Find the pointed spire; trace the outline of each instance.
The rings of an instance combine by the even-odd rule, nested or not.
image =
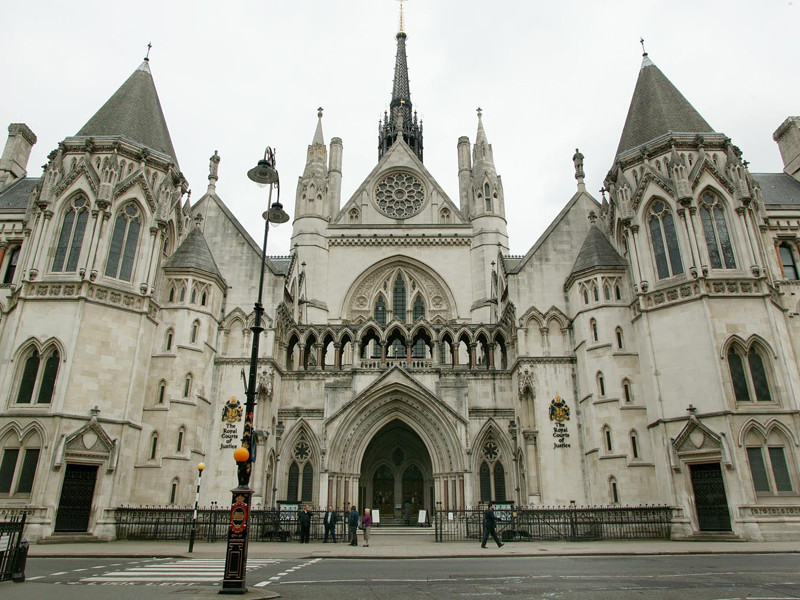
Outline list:
[[[649,58],[648,54],[644,51],[641,67],[617,151],[617,155],[646,143],[667,133],[701,133],[714,132],[711,127],[681,93]]]
[[[318,111],[318,121],[313,140],[311,145],[325,145],[322,128],[322,124],[323,108],[319,106]]]
[[[383,156],[400,135],[421,161],[423,157],[422,142],[422,127],[414,116],[413,107],[410,96],[410,89],[405,44],[407,36],[403,28],[402,12],[404,0],[399,0],[401,4],[401,27],[396,35],[397,47],[393,84],[388,123],[381,127],[379,131],[379,158]]]
[[[177,159],[149,66],[149,59],[147,56],[142,63],[111,97],[79,131],[76,136],[120,136],[167,155],[177,164]]]
[[[482,110],[480,106],[476,110],[478,118],[478,125],[476,137],[476,146],[482,144],[488,145],[488,141],[483,124],[482,119]]]

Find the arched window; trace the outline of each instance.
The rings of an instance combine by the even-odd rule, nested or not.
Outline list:
[[[445,224],[449,224],[451,220],[451,216],[450,212],[447,208],[443,208],[440,212],[440,223]]]
[[[197,295],[197,289],[195,288],[193,288],[191,293],[190,302],[190,303],[194,304],[196,303]]]
[[[166,383],[163,379],[159,383],[158,387],[157,400],[158,404],[163,404],[165,397]]]
[[[3,283],[8,284],[12,283],[14,278],[20,254],[21,248],[18,246],[11,250],[5,273],[3,279]]]
[[[778,246],[778,250],[784,277],[789,280],[798,280],[798,269],[794,257],[794,253],[791,247],[787,242],[783,242]]]
[[[584,304],[588,304],[589,303],[589,299],[588,290],[585,286],[582,291],[583,298]]]
[[[156,431],[151,435],[150,448],[149,459],[152,460],[156,459],[157,455],[158,445],[158,435]]]
[[[51,404],[60,362],[60,356],[56,348],[51,348],[41,356],[36,348],[30,350],[25,360],[19,384],[16,401],[19,404],[30,404],[36,397],[36,404]]]
[[[760,496],[793,494],[795,487],[789,460],[785,449],[786,445],[784,438],[774,429],[765,440],[761,435],[755,432],[750,432],[746,437],[746,445],[748,460],[756,494]]]
[[[198,334],[199,328],[199,322],[200,321],[196,320],[192,323],[190,339],[191,344],[192,343],[196,343],[197,341]]]
[[[76,271],[88,220],[89,206],[87,199],[82,196],[78,196],[72,200],[70,207],[64,215],[55,253],[52,270],[56,272],[72,272]]]
[[[620,286],[616,284],[615,289],[615,296],[616,300],[620,300],[622,299],[621,290]]]
[[[490,187],[488,183],[484,183],[484,194],[485,208],[486,212],[492,212],[493,208],[492,204],[492,200]]]
[[[184,447],[185,435],[186,431],[185,427],[180,427],[178,431],[178,436],[176,446],[176,452],[179,453],[183,452]]]
[[[682,261],[672,214],[666,204],[659,200],[652,204],[649,215],[649,226],[659,280],[683,273]]]
[[[169,291],[168,300],[170,302],[174,302],[175,298],[175,290],[174,286],[171,286]]]
[[[611,502],[614,504],[619,504],[619,493],[618,484],[616,478],[612,476],[609,479],[609,489]]]
[[[376,322],[381,325],[386,325],[386,309],[385,302],[382,296],[379,296],[375,304],[374,313],[374,317]]]
[[[593,283],[591,286],[592,288],[593,298],[595,302],[599,302],[599,294],[597,285]]]
[[[287,501],[292,502],[298,502],[298,496],[299,470],[297,463],[293,461],[289,468],[287,486]]]
[[[611,453],[613,450],[612,440],[611,433],[611,429],[608,425],[604,425],[602,431],[603,441],[604,445],[604,449],[606,453]]]
[[[203,290],[201,297],[201,306],[206,306],[207,304],[208,299],[208,295],[207,291]]]
[[[615,331],[617,344],[617,348],[622,350],[624,346],[623,341],[623,332],[621,328],[622,327],[617,327]]]
[[[349,211],[349,223],[352,224],[358,224],[359,222],[359,211],[354,208]]]
[[[179,486],[179,478],[175,477],[172,481],[170,493],[170,499],[169,504],[173,505],[176,504]]]
[[[301,496],[300,500],[304,502],[312,502],[314,470],[311,463],[306,463],[303,469],[302,482]]]
[[[733,390],[736,401],[742,402],[755,400],[761,402],[771,402],[772,398],[767,367],[766,355],[757,344],[753,344],[746,352],[737,344],[732,344],[727,355]]]
[[[597,323],[595,319],[591,319],[590,322],[590,326],[592,338],[593,341],[596,342],[599,340]]]
[[[185,285],[181,285],[180,287],[179,296],[179,300],[180,302],[184,302],[186,293],[186,289]]]
[[[709,192],[705,192],[700,203],[700,212],[704,235],[712,268],[720,268],[731,269],[736,268],[733,250],[722,205],[717,196]]]
[[[632,385],[629,379],[626,378],[622,380],[623,395],[625,402],[629,404],[633,402],[633,398]]]
[[[488,464],[484,461],[481,465],[480,470],[480,498],[481,502],[492,502],[491,483],[491,476]]]
[[[635,430],[630,433],[631,453],[633,459],[639,459],[640,457],[638,439],[638,435]]]
[[[499,502],[506,502],[506,490],[504,469],[502,463],[499,461],[494,464],[494,476],[495,500]]]
[[[141,222],[140,212],[135,203],[129,203],[118,214],[115,223],[107,260],[105,275],[111,277],[126,281],[131,280]]]
[[[602,372],[597,373],[597,384],[598,394],[600,398],[605,397],[605,391],[606,393],[605,387],[604,376]]]
[[[11,498],[30,496],[33,488],[41,447],[41,440],[38,434],[32,433],[26,437],[20,442],[15,433],[10,432],[5,440],[0,440],[0,447],[3,451],[0,455],[0,495]]]
[[[394,284],[392,301],[393,299],[393,317],[404,323],[406,322],[406,287],[402,274],[398,273],[397,277]]]
[[[187,374],[185,378],[184,384],[183,397],[189,397],[191,393],[192,383],[192,379],[193,379],[191,374]]]
[[[604,287],[604,298],[607,302],[611,300],[611,289],[610,287],[607,283]]]
[[[167,330],[165,337],[165,350],[171,352],[173,343],[174,332],[171,328]]]

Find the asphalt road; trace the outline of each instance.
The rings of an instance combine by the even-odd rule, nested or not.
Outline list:
[[[662,599],[723,600],[743,599],[754,600],[800,599],[800,554],[713,555],[581,557],[565,556],[518,558],[497,556],[461,559],[433,559],[359,560],[325,559],[248,562],[248,598],[279,597],[290,599],[359,600],[363,599],[432,598],[439,600],[492,597],[513,597],[537,599],[602,600]],[[0,597],[4,600],[72,600],[147,598],[217,598],[221,568],[217,559],[33,559],[28,563],[26,584],[0,583]]]

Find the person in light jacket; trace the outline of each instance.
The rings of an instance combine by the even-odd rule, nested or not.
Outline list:
[[[370,531],[372,523],[371,513],[371,509],[367,508],[366,507],[364,515],[362,519],[362,525],[364,532],[364,547],[369,547]]]

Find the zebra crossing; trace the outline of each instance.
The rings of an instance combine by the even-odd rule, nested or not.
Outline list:
[[[221,582],[225,559],[215,559],[185,559],[175,560],[167,559],[138,566],[134,566],[114,571],[104,572],[80,579],[82,584],[109,585],[134,585],[138,584],[155,585],[182,585],[203,584],[207,585]],[[248,572],[282,562],[277,559],[248,559],[247,566]]]

